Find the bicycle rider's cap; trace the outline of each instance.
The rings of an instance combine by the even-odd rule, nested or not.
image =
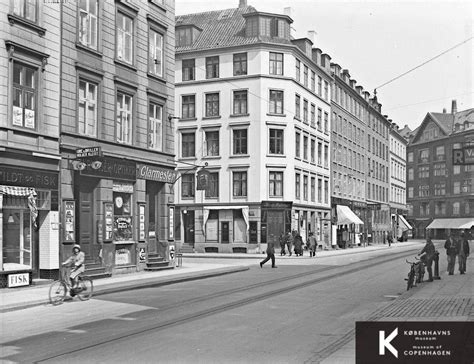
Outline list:
[[[80,245],[76,244],[75,244],[72,249],[73,250],[77,248],[79,251],[81,250]]]

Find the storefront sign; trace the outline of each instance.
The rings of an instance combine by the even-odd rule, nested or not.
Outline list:
[[[122,182],[114,182],[113,185],[113,192],[129,193],[133,193],[134,189],[133,185],[132,183]]]
[[[81,175],[100,177],[122,180],[136,180],[136,164],[133,162],[127,160],[109,157],[104,158],[100,158],[102,165],[97,169],[92,169],[91,164],[95,159],[84,159],[84,163],[86,163],[85,169],[80,171]]]
[[[74,242],[76,241],[75,236],[75,201],[71,200],[68,200],[64,201],[64,223],[65,221],[64,228],[64,235],[65,233],[64,240],[66,242]]]
[[[453,149],[453,164],[456,165],[474,164],[474,146],[467,146],[461,149]]]
[[[139,204],[139,209],[138,207],[139,213],[139,239],[140,241],[144,241],[145,239],[145,205],[143,204]]]
[[[141,164],[137,164],[137,178],[148,180],[150,180],[167,183],[171,183],[171,184],[175,182],[178,174],[176,171],[170,169],[166,169],[153,166],[149,166]]]
[[[291,209],[292,207],[292,202],[280,202],[266,201],[262,201],[262,206],[261,204],[262,209]]]
[[[114,227],[114,240],[117,241],[126,241],[131,240],[133,239],[132,226],[132,217],[130,216],[115,216]]]
[[[16,274],[12,274],[8,275],[8,287],[14,287],[25,286],[29,285],[29,273],[20,273]]]
[[[0,165],[0,184],[4,184],[14,186],[19,186],[32,187],[44,189],[57,190],[58,188],[58,173],[31,169],[13,168]]]
[[[174,208],[175,210],[174,206],[170,206],[169,209],[169,216],[168,214],[169,221],[168,228],[169,226],[168,232],[169,230],[169,235],[168,239],[170,240],[174,240]]]
[[[105,217],[104,222],[104,241],[111,241],[113,237],[113,203],[109,203],[108,202],[104,203],[104,213]]]
[[[117,249],[115,253],[115,265],[127,265],[131,264],[131,256],[130,249],[125,247],[123,248]]]
[[[84,148],[76,149],[76,158],[92,157],[101,156],[102,154],[101,147],[87,147],[89,148]]]

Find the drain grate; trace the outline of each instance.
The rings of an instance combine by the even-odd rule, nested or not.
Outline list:
[[[376,317],[442,317],[469,316],[472,311],[473,299],[465,297],[467,298],[445,298],[423,299],[412,299],[400,300],[377,312]]]

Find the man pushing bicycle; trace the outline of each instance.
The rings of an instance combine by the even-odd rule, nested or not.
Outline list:
[[[85,267],[84,263],[85,259],[85,254],[81,250],[80,245],[75,244],[72,249],[73,254],[64,262],[63,261],[62,266],[66,266],[71,267],[71,272],[70,270],[69,278],[71,282],[71,289],[74,290],[77,286],[78,279],[79,275],[85,271]]]
[[[421,259],[427,268],[428,273],[429,277],[428,282],[433,282],[432,266],[433,260],[435,256],[436,249],[430,237],[427,237],[427,240],[425,245],[421,252],[417,255],[421,256]]]

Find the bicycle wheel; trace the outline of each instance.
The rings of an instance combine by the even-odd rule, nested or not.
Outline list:
[[[413,285],[415,278],[415,273],[414,271],[410,271],[409,276],[408,274],[407,287],[407,292],[411,287],[412,289]]]
[[[64,300],[66,296],[67,292],[67,288],[66,284],[62,281],[56,281],[51,284],[49,291],[49,299],[51,304],[56,305],[61,304]]]
[[[77,295],[80,300],[85,301],[91,298],[93,293],[93,281],[89,278],[81,278],[78,283],[78,289],[76,289],[76,291]]]

